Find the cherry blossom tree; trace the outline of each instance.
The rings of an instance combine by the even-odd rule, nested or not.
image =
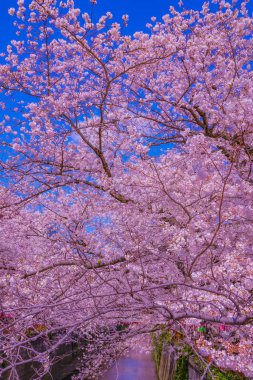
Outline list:
[[[74,338],[83,339],[87,331],[94,331],[104,341],[118,340],[123,350],[125,339],[159,329],[160,324],[183,327],[190,337],[191,325],[195,320],[231,326],[240,336],[239,353],[236,361],[228,350],[216,350],[206,341],[199,342],[219,365],[252,375],[252,293],[253,289],[252,236],[252,139],[253,100],[252,71],[252,35],[253,21],[247,11],[247,1],[237,7],[229,2],[219,1],[204,4],[201,11],[171,9],[159,23],[153,17],[146,33],[137,31],[132,37],[123,33],[121,25],[113,20],[109,12],[94,23],[89,14],[75,7],[74,1],[32,0],[26,9],[23,0],[19,0],[16,7],[8,11],[15,19],[17,38],[2,53],[0,66],[2,158],[1,163],[1,241],[0,280],[2,321],[0,327],[4,337],[1,349],[5,366],[1,371],[17,378],[16,366],[25,361],[40,360],[44,367],[38,377],[50,370],[51,356],[61,344]],[[112,345],[102,346],[98,339],[97,357],[104,346],[109,358],[114,355]],[[44,338],[44,348],[41,353],[32,343],[35,338]],[[124,333],[115,333],[115,325],[128,324]],[[90,378],[98,375],[97,369],[89,372]],[[224,338],[220,347],[231,344]],[[24,349],[29,351],[28,359],[23,356]],[[123,24],[127,24],[128,17],[123,15]]]

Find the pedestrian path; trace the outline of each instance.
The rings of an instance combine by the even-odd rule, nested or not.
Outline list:
[[[151,357],[151,354],[140,353],[136,351],[131,351],[124,357],[120,358],[110,370],[103,376],[101,380],[156,380],[156,376],[155,365]]]

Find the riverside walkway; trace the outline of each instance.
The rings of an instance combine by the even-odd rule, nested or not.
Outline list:
[[[105,373],[101,380],[157,380],[156,376],[155,365],[152,359],[150,354],[141,353],[136,351],[130,351],[126,356],[119,359],[107,373]]]

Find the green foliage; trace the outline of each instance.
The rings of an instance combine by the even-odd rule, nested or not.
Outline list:
[[[217,380],[246,380],[246,377],[240,374],[236,373],[232,371],[228,371],[224,372],[220,371],[217,367],[212,367],[211,371],[213,376]]]
[[[189,357],[191,357],[191,360],[195,363],[197,368],[203,373],[205,368],[204,362],[199,359],[199,358],[194,352],[191,347],[183,342],[183,337],[180,333],[172,334],[170,331],[166,330],[165,326],[162,326],[160,333],[152,333],[152,342],[153,346],[152,355],[153,359],[155,362],[157,370],[159,369],[160,363],[163,347],[166,344],[172,344],[176,350],[179,356],[177,362],[176,367],[175,380],[188,380],[188,365]],[[207,374],[207,380],[244,380],[248,379],[243,375],[232,371],[222,371],[216,367],[212,365],[210,369],[211,373]]]
[[[119,331],[120,332],[125,330],[128,329],[129,325],[128,324],[120,323],[117,325],[116,326],[116,331]]]
[[[156,365],[157,370],[158,369],[160,364],[161,357],[163,346],[163,345],[167,343],[171,343],[171,336],[170,332],[165,329],[165,326],[162,326],[161,332],[159,334],[155,333],[152,334],[152,343],[153,347],[152,354],[153,359]]]
[[[175,380],[188,380],[188,356],[185,356],[183,355],[178,358],[176,367]]]

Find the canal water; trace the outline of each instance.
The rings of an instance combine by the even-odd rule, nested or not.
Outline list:
[[[151,354],[141,353],[137,351],[130,351],[126,356],[119,359],[116,362],[100,380],[157,380],[156,374],[155,365],[152,359]]]

